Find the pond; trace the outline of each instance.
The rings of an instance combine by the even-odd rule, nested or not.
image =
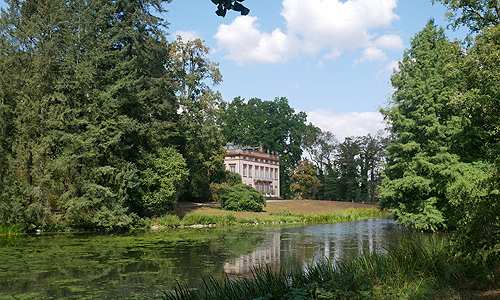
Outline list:
[[[177,282],[193,287],[201,286],[203,277],[212,276],[220,280],[226,275],[232,278],[248,276],[253,268],[265,264],[276,270],[291,265],[303,267],[327,257],[332,260],[345,259],[366,252],[381,251],[390,232],[398,228],[391,219],[373,219],[346,223],[285,226],[238,226],[215,228],[192,228],[151,231],[138,230],[118,233],[65,233],[0,237],[0,299],[143,299],[161,295],[161,291],[169,288]]]

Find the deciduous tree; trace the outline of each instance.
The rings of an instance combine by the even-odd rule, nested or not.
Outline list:
[[[286,198],[291,196],[289,189],[290,183],[290,171],[294,169],[297,163],[301,158],[302,150],[301,146],[302,138],[306,131],[306,121],[307,117],[304,112],[296,112],[288,103],[287,98],[277,98],[272,101],[263,101],[257,98],[253,98],[246,102],[239,97],[230,102],[223,103],[223,111],[218,121],[223,133],[224,138],[226,142],[232,142],[245,145],[257,145],[262,144],[265,149],[279,153],[280,157],[280,172],[281,196]]]

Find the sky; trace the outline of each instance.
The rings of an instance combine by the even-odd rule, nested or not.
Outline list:
[[[185,41],[195,38],[201,38],[211,50],[209,57],[211,61],[219,63],[219,68],[223,76],[223,82],[214,89],[221,91],[224,101],[230,101],[238,96],[248,99],[255,97],[265,100],[272,100],[277,97],[286,97],[293,109],[307,113],[308,121],[324,130],[332,131],[341,142],[347,136],[374,134],[385,127],[379,108],[387,106],[387,101],[391,94],[390,76],[404,52],[409,46],[410,40],[432,17],[437,25],[446,27],[445,8],[440,4],[433,5],[430,0],[247,0],[242,3],[250,9],[249,16],[242,16],[230,10],[224,19],[215,14],[216,6],[209,0],[174,0],[163,7],[168,11],[162,15],[170,24],[167,32],[171,41],[179,34]],[[463,38],[466,32],[446,30],[449,38]],[[5,6],[4,2],[0,0],[0,5]]]

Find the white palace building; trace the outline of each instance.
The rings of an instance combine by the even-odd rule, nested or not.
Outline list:
[[[279,157],[278,153],[270,152],[264,152],[262,146],[258,147],[242,146],[241,145],[227,144],[224,148],[226,152],[226,156],[224,162],[227,170],[240,174],[242,178],[242,184],[249,185],[262,192],[268,197],[280,197],[279,189],[280,185],[279,166]]]

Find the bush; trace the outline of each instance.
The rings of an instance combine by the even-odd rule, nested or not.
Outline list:
[[[238,184],[227,189],[220,197],[221,201],[221,205],[223,209],[227,210],[236,211],[251,211],[258,212],[263,211],[263,206],[266,206],[266,202],[262,194],[251,186],[247,186],[243,184]]]
[[[159,214],[164,213],[174,208],[182,187],[189,173],[185,159],[175,148],[169,147],[159,149],[158,155],[149,159],[148,164],[148,168],[142,173],[142,188],[143,192],[142,199],[142,205],[144,210],[150,214]]]

